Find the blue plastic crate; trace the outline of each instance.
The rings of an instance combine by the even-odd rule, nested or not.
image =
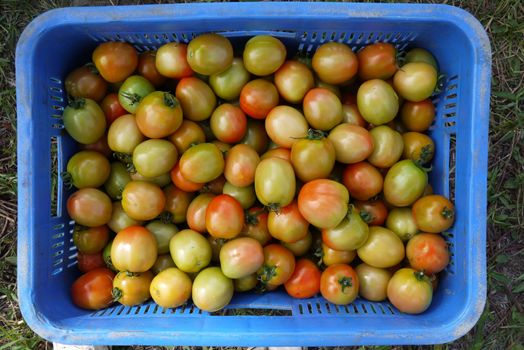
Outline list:
[[[21,310],[29,326],[46,339],[73,344],[260,345],[311,345],[423,344],[448,342],[463,335],[473,327],[483,310],[486,296],[486,185],[491,56],[489,41],[480,23],[467,12],[454,7],[439,5],[394,5],[288,2],[284,3],[238,3],[57,9],[41,15],[26,28],[19,41],[16,56],[18,124],[19,227],[18,232],[18,291]],[[269,34],[280,38],[291,52],[297,50],[312,53],[318,45],[328,41],[345,42],[356,50],[366,44],[378,41],[394,43],[398,48],[424,47],[434,54],[447,78],[443,92],[434,101],[437,107],[437,118],[431,132],[436,144],[436,156],[430,178],[436,192],[454,197],[457,210],[456,222],[448,238],[452,255],[451,263],[445,272],[431,306],[425,313],[415,316],[401,314],[388,303],[375,303],[359,300],[348,306],[335,306],[320,298],[293,300],[281,292],[262,295],[248,294],[235,297],[229,308],[256,308],[288,310],[285,316],[214,316],[191,306],[175,309],[163,309],[150,302],[136,307],[115,306],[95,313],[76,308],[70,300],[69,289],[78,274],[75,264],[75,248],[72,242],[72,223],[64,207],[68,194],[59,177],[51,172],[53,162],[57,162],[58,173],[64,170],[67,160],[76,150],[74,143],[64,132],[61,116],[65,103],[63,79],[70,70],[86,62],[98,43],[110,40],[128,41],[140,51],[155,48],[169,41],[188,42],[193,36],[203,32],[220,32],[239,46],[254,34]]]

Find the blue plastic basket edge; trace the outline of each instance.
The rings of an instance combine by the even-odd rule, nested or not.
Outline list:
[[[17,124],[18,136],[17,152],[18,158],[18,292],[22,314],[28,325],[42,337],[67,343],[97,343],[97,335],[106,331],[71,332],[49,322],[34,306],[33,285],[31,275],[33,270],[31,252],[34,217],[30,209],[35,207],[31,196],[32,168],[32,151],[30,141],[33,133],[31,119],[31,90],[32,82],[31,71],[27,69],[40,35],[52,27],[74,22],[98,8],[76,8],[73,16],[67,9],[57,9],[46,12],[33,20],[23,32],[18,43],[16,53]],[[446,13],[445,19],[459,27],[469,35],[476,54],[476,64],[481,66],[474,78],[473,89],[477,90],[471,95],[480,97],[480,103],[472,105],[473,112],[480,120],[472,125],[471,135],[477,148],[470,151],[475,154],[471,169],[487,169],[487,139],[488,135],[491,52],[489,40],[481,24],[467,11],[448,5],[397,5],[351,4],[352,16],[371,17],[396,16],[401,8],[402,16],[415,16],[419,18],[432,18],[434,12]],[[408,343],[415,344],[442,343],[454,340],[467,333],[477,322],[484,308],[486,296],[485,246],[486,238],[486,224],[474,218],[486,217],[486,192],[477,190],[487,185],[486,171],[481,171],[476,180],[471,183],[470,202],[475,203],[468,227],[479,234],[468,251],[469,259],[474,263],[476,274],[469,274],[467,283],[478,285],[477,294],[470,297],[461,314],[448,324],[438,326],[419,340],[413,338],[412,330],[408,333],[398,332],[393,336],[374,334],[374,340],[371,344]],[[232,10],[228,4],[186,4],[163,6],[120,7],[118,13],[110,11],[97,12],[99,20],[115,20],[115,13],[128,20],[132,14],[140,17],[159,16],[169,16],[167,9],[183,9],[193,16],[198,8],[204,6]],[[249,333],[249,337],[240,337],[232,339],[230,335],[213,334],[217,345],[248,344],[267,339],[262,335]],[[289,341],[312,345],[318,338],[305,336],[298,338],[271,338],[274,345],[290,345]],[[269,16],[279,12],[279,3],[260,3],[257,16]],[[348,4],[335,4],[321,3],[322,13],[340,14],[341,7],[347,9]],[[158,333],[154,339],[163,343],[174,342],[184,334]],[[246,4],[235,4],[234,10],[237,15],[253,15]],[[320,5],[313,3],[284,3],[289,8],[297,10],[299,6],[314,8]],[[108,337],[133,338],[137,333],[110,332]],[[339,336],[332,335],[333,344],[341,344],[349,339],[347,332]],[[163,8],[163,15],[154,11]],[[369,16],[378,10],[382,11],[374,16]],[[193,345],[199,345],[197,336]],[[472,289],[468,287],[468,293],[472,294]]]

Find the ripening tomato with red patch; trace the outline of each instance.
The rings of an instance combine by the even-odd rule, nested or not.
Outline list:
[[[383,200],[381,199],[374,199],[376,200],[360,201],[355,201],[356,208],[360,211],[360,215],[366,223],[370,226],[380,226],[384,224],[388,215],[388,210]]]
[[[251,185],[254,182],[256,169],[260,161],[260,158],[257,152],[250,146],[242,144],[239,144],[232,147],[228,152],[225,158],[225,162],[224,175],[227,181],[233,185],[239,187],[243,187]]]
[[[98,102],[105,96],[107,89],[107,82],[102,78],[94,65],[89,63],[76,69],[69,73],[65,80],[64,84],[67,94],[74,98],[79,98],[79,97],[92,99]]]
[[[187,45],[182,43],[176,43],[174,42],[165,44],[158,49],[155,56],[155,66],[157,70],[162,76],[175,79],[180,79],[191,76],[193,72],[187,60]]]
[[[383,176],[374,166],[365,161],[347,165],[343,173],[343,182],[352,197],[361,200],[367,200],[378,195],[382,191],[383,183]]]
[[[258,271],[258,278],[262,284],[276,286],[281,285],[288,281],[292,274],[295,268],[295,258],[291,251],[279,244],[271,244],[264,247],[263,251],[264,255],[264,262]]]
[[[244,214],[243,209],[239,202],[229,195],[222,194],[215,197],[208,204],[206,211],[206,228],[209,234],[217,238],[231,239],[239,235],[242,229],[244,222]]]
[[[172,181],[176,187],[186,192],[194,192],[199,190],[204,187],[205,183],[196,183],[186,179],[181,173],[179,163],[177,163],[170,172],[170,176]]]
[[[295,268],[292,275],[290,277],[284,284],[286,291],[292,297],[301,299],[313,297],[320,291],[321,272],[315,263],[308,259],[301,259],[296,261]]]
[[[134,47],[128,43],[122,42],[105,42],[96,47],[92,55],[92,60],[103,78],[110,83],[116,83],[124,80],[134,72],[138,64],[138,54]]]
[[[157,258],[158,251],[156,238],[149,230],[141,226],[131,226],[119,232],[118,232],[112,243],[111,250],[111,260],[113,265],[117,270],[122,271],[135,272],[139,273],[148,271],[154,264]]]
[[[392,77],[398,69],[396,61],[396,49],[391,43],[375,43],[365,47],[357,53],[359,65],[358,66],[358,73],[361,80],[380,79],[386,80]]]
[[[445,197],[441,195],[430,195],[419,198],[413,205],[412,212],[417,226],[422,232],[438,233],[446,231],[448,229],[453,225],[455,217],[455,209],[453,204]]]
[[[428,275],[435,274],[445,269],[449,263],[450,257],[448,246],[444,239],[440,235],[432,233],[421,233],[412,237],[408,242],[406,248],[406,253],[410,266],[415,269],[423,272]]]
[[[217,107],[212,114],[210,120],[210,126],[213,133],[219,141],[230,143],[240,142],[246,133],[247,127],[247,120],[243,111],[238,107],[228,103],[224,103]]]
[[[256,119],[265,119],[269,112],[279,104],[279,95],[276,86],[269,81],[262,79],[257,79],[251,81],[244,85],[240,93],[240,108],[249,116]]]
[[[112,290],[115,273],[106,268],[97,268],[83,275],[76,279],[71,288],[71,296],[74,304],[81,308],[91,310],[98,310],[110,306],[113,302]]]
[[[308,234],[309,224],[300,213],[296,201],[294,201],[290,204],[282,208],[277,212],[273,211],[269,213],[267,223],[269,232],[274,238],[287,243],[293,243],[303,238]]]
[[[409,268],[402,268],[394,273],[388,284],[387,291],[387,296],[389,300],[396,308],[402,312],[410,314],[418,314],[423,312],[430,306],[433,295],[433,290],[432,285],[428,277],[423,274],[425,273]]]
[[[354,269],[350,266],[346,264],[336,264],[327,267],[322,273],[320,283],[320,292],[325,299],[332,303],[340,305],[347,305],[354,301],[358,295],[359,283],[358,277]]]
[[[140,54],[138,58],[138,62],[137,69],[138,74],[150,81],[153,86],[158,87],[162,85],[167,81],[166,76],[162,75],[158,70],[156,66],[156,52],[152,51],[147,51]]]
[[[329,84],[339,84],[347,82],[355,76],[358,70],[358,61],[357,57],[353,52],[350,47],[342,43],[332,42],[321,45],[313,55],[312,64],[313,69],[317,74],[321,80]]]
[[[127,114],[127,112],[122,106],[119,101],[117,93],[110,93],[105,96],[101,102],[100,105],[106,117],[107,125],[111,125],[114,120],[123,115]]]

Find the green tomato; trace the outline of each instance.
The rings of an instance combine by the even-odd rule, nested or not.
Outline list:
[[[204,183],[209,182],[217,178],[223,173],[225,164],[224,158],[222,153],[216,145],[211,143],[201,143],[190,148],[181,156],[179,164],[182,175],[188,180],[197,183]]]
[[[192,298],[195,305],[203,311],[214,312],[224,308],[231,301],[234,291],[234,286],[232,280],[225,276],[219,267],[209,267],[199,273],[193,281],[192,294]]]
[[[158,254],[165,254],[170,252],[169,243],[170,245],[170,239],[179,231],[177,227],[173,224],[169,223],[165,223],[159,220],[157,220],[149,223],[145,226],[150,232],[154,234],[157,242]]]
[[[130,113],[134,114],[137,110],[140,103],[143,98],[155,90],[154,86],[145,78],[139,75],[132,75],[126,79],[120,88],[118,94],[119,101],[121,105],[124,109]]]
[[[295,195],[296,183],[294,169],[288,161],[278,158],[268,158],[261,161],[258,165],[255,172],[255,190],[257,197],[262,204],[276,209],[286,206],[291,203]]]
[[[80,151],[70,158],[67,164],[67,172],[70,176],[73,184],[77,189],[88,187],[96,188],[101,186],[108,178],[110,174],[110,165],[108,159],[103,155],[95,151]]]
[[[358,109],[365,120],[370,123],[376,125],[386,124],[394,119],[399,109],[399,99],[393,88],[385,81],[378,79],[372,79],[363,83],[358,90],[357,95],[357,101]]]
[[[111,169],[110,174],[107,180],[104,185],[107,194],[114,200],[121,200],[122,196],[122,192],[125,187],[131,180],[131,178],[124,164],[118,161],[116,161],[111,163]]]
[[[235,100],[240,96],[241,88],[250,80],[250,74],[245,68],[241,58],[234,58],[230,67],[222,72],[214,74],[209,77],[209,83],[216,95],[225,100]]]
[[[106,129],[106,119],[104,113],[98,104],[93,100],[85,98],[79,98],[74,100],[64,109],[63,120],[65,129],[74,140],[82,144],[91,144],[96,142],[103,136]]]
[[[383,190],[386,201],[395,206],[400,207],[405,207],[411,205],[420,197],[421,197],[428,182],[428,177],[426,172],[418,166],[411,160],[407,159],[398,162],[389,169],[384,179],[384,188]]]
[[[209,265],[212,253],[209,241],[201,234],[195,231],[188,229],[179,232],[172,237],[169,244],[170,252],[174,262],[179,269],[187,273],[197,272]]]
[[[251,185],[243,187],[239,187],[235,186],[228,182],[225,182],[223,189],[223,194],[227,194],[234,198],[239,202],[243,209],[247,209],[251,207],[256,202],[256,197],[253,186]]]
[[[133,164],[138,173],[146,177],[155,177],[167,173],[175,166],[178,156],[176,148],[174,144],[166,140],[160,139],[149,139],[139,144],[133,151]]]

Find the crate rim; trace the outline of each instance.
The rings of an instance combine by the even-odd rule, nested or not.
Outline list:
[[[253,3],[199,3],[162,5],[74,7],[53,9],[38,16],[24,29],[17,44],[16,56],[18,190],[18,245],[17,272],[18,294],[21,312],[27,324],[38,334],[44,338],[67,343],[95,343],[97,336],[103,333],[107,338],[120,339],[139,336],[147,338],[152,345],[156,340],[171,340],[175,343],[188,335],[164,331],[149,335],[145,332],[105,331],[101,330],[77,332],[62,328],[52,323],[35,308],[32,275],[35,259],[31,259],[34,228],[33,204],[31,182],[34,170],[30,166],[34,155],[31,151],[31,141],[33,134],[31,119],[31,97],[32,77],[29,68],[35,46],[42,34],[54,27],[81,22],[91,24],[130,20],[167,19],[173,15],[182,16],[186,15],[198,19],[215,18],[221,12],[236,16],[257,17],[275,17],[283,14],[302,17],[323,15],[358,18],[393,18],[433,20],[435,15],[443,15],[437,20],[448,22],[460,28],[469,36],[475,51],[475,63],[478,67],[473,77],[474,96],[478,97],[479,103],[471,108],[479,120],[469,131],[478,146],[472,159],[472,169],[487,169],[487,140],[488,135],[491,68],[491,46],[486,32],[478,20],[468,12],[457,7],[443,4],[373,4],[302,2],[262,2],[256,4],[257,12],[253,13]],[[443,343],[452,341],[466,334],[476,323],[482,314],[486,299],[486,224],[473,218],[486,216],[486,191],[470,191],[471,202],[476,203],[471,210],[472,219],[468,223],[472,232],[478,233],[477,239],[470,240],[473,244],[468,251],[475,273],[468,276],[466,283],[478,286],[474,294],[468,287],[468,304],[463,306],[463,312],[445,326],[437,326],[413,344]],[[374,340],[371,344],[390,344],[394,342],[403,343],[417,337],[412,332],[400,331],[396,334],[385,334],[381,331],[373,333]],[[244,332],[235,335],[236,341],[266,341],[272,345],[290,345],[283,337],[268,339],[263,334]],[[226,345],[231,343],[231,335],[210,332],[216,341],[216,345]],[[293,339],[301,344],[315,343],[316,336],[302,334],[300,339]],[[346,333],[330,334],[336,342],[349,337]],[[477,178],[476,184],[486,185],[488,175],[484,173]],[[241,337],[249,335],[249,339]]]

